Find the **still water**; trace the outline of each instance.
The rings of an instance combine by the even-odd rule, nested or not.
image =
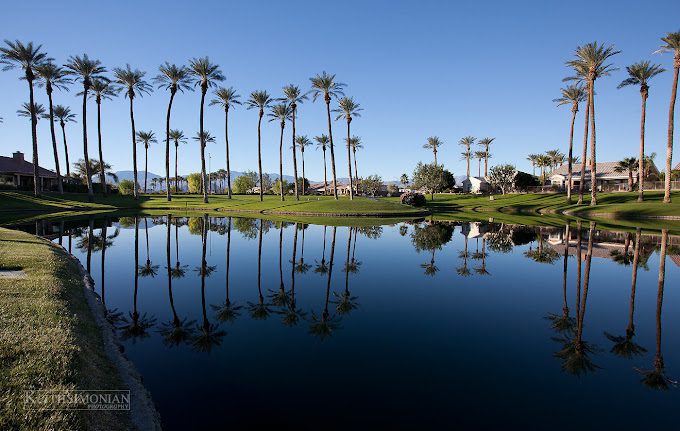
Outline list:
[[[241,218],[186,217],[177,218],[141,216],[52,223],[44,233],[71,250],[89,269],[129,357],[138,367],[161,415],[164,428],[181,430],[205,428],[259,429],[265,426],[304,429],[449,429],[453,428],[594,429],[674,429],[680,397],[676,381],[680,375],[680,238],[660,231],[605,231],[592,224],[575,222],[561,227],[532,227],[481,222],[439,223],[417,222],[383,226],[337,227]]]

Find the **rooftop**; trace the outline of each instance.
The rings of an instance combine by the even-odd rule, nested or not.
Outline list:
[[[17,174],[31,176],[33,175],[33,164],[25,160],[22,152],[17,151],[13,153],[13,157],[0,156],[0,173],[7,174]],[[39,168],[39,176],[47,178],[56,178],[56,173],[50,170],[40,167]]]

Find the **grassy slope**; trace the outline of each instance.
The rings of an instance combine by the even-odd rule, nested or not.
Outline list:
[[[0,388],[0,429],[128,429],[130,425],[127,412],[92,412],[59,410],[49,411],[30,410],[23,406],[23,391],[29,389],[123,389],[114,369],[104,354],[100,332],[95,324],[85,299],[80,275],[74,263],[57,247],[27,234],[0,228],[0,268],[21,268],[28,276],[23,279],[0,279],[0,380],[2,384]]]

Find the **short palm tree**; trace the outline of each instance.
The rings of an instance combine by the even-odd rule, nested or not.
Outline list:
[[[478,161],[478,177],[481,177],[481,161],[484,160],[488,160],[486,151],[481,150],[483,151],[475,151],[473,155]]]
[[[184,66],[178,66],[167,62],[159,67],[159,74],[153,79],[159,88],[163,88],[170,91],[170,97],[166,117],[166,140],[165,163],[166,175],[165,179],[167,184],[166,191],[167,201],[171,201],[170,180],[170,125],[171,111],[174,98],[178,90],[184,92],[185,89],[192,90],[190,83],[190,70]]]
[[[545,185],[546,177],[546,168],[550,168],[552,165],[552,158],[547,155],[543,154],[538,156],[536,161],[536,165],[541,169],[541,177],[542,185]]]
[[[129,110],[130,114],[132,138],[133,170],[133,176],[134,184],[133,193],[134,199],[138,199],[138,180],[137,163],[136,136],[133,101],[136,96],[140,96],[151,91],[151,86],[143,79],[146,73],[136,69],[133,70],[128,63],[125,69],[121,68],[115,68],[114,71],[115,82],[123,87],[126,91],[125,95],[129,100]]]
[[[201,91],[199,131],[198,136],[200,137],[204,136],[204,107],[205,97],[208,89],[216,85],[216,83],[225,80],[224,76],[220,70],[218,65],[211,63],[208,57],[191,59],[189,66],[191,73],[195,78],[195,85],[200,87]],[[204,142],[201,146],[201,167],[202,183],[207,186],[203,186],[203,202],[208,204],[208,190],[206,178],[205,155],[204,149],[206,145]]]
[[[571,204],[571,198],[573,179],[572,167],[573,161],[573,140],[575,120],[579,107],[579,103],[586,99],[587,95],[583,85],[579,84],[574,84],[561,89],[561,97],[553,100],[559,106],[571,104],[571,109],[572,115],[570,129],[568,153],[568,170],[567,193],[567,202]]]
[[[633,175],[634,171],[638,170],[638,160],[634,157],[629,157],[621,160],[617,164],[614,168],[615,172],[622,173],[627,172],[628,176],[628,191],[633,191]]]
[[[265,109],[269,107],[273,101],[267,90],[257,90],[252,92],[247,102],[247,109],[251,109],[255,108],[259,110],[258,125],[258,162],[259,184],[259,191],[260,199],[262,202],[264,188],[262,168],[261,149],[261,122]]]
[[[35,66],[35,72],[39,79],[39,86],[44,82],[48,98],[48,103],[49,113],[45,118],[50,119],[50,127],[54,158],[57,177],[58,189],[59,193],[63,193],[63,187],[58,154],[54,124],[54,111],[52,95],[54,88],[68,90],[67,84],[71,82],[66,76],[66,72],[60,67],[49,61]]]
[[[354,162],[354,166],[355,182],[357,189],[359,186],[359,179],[357,166],[357,162],[356,153],[358,149],[362,149],[363,145],[360,137],[356,136],[352,136],[347,142],[347,144],[351,149],[353,154]]]
[[[231,183],[229,145],[228,132],[228,119],[229,109],[236,105],[241,105],[240,96],[233,87],[219,87],[214,94],[215,98],[210,103],[210,105],[217,105],[223,107],[225,114],[225,138],[226,160],[226,174],[228,199],[232,199]]]
[[[306,194],[305,185],[305,163],[304,156],[305,148],[311,145],[311,141],[309,139],[306,135],[300,135],[296,137],[296,145],[300,148],[302,163],[302,179],[301,183],[302,193],[304,195]]]
[[[144,183],[143,192],[146,193],[147,191],[148,161],[148,154],[149,144],[158,142],[153,131],[139,131],[136,138],[144,144],[145,152],[145,160]]]
[[[351,137],[350,132],[350,125],[353,118],[362,116],[359,113],[362,109],[358,103],[356,103],[352,97],[342,97],[339,101],[339,107],[332,111],[338,114],[336,120],[343,118],[345,118],[347,125],[347,133],[346,142],[349,142]],[[349,184],[349,192],[350,200],[353,200],[354,188],[352,172],[352,159],[349,145],[347,145]]]
[[[5,40],[5,46],[0,47],[0,64],[4,65],[3,70],[7,70],[18,66],[22,68],[24,72],[23,78],[27,81],[29,88],[29,107],[35,106],[33,82],[36,78],[34,71],[35,67],[48,60],[47,54],[41,51],[41,45],[34,46],[32,42],[25,44],[18,40],[13,41]],[[34,177],[34,195],[38,197],[40,190],[40,184],[38,170],[39,165],[38,160],[37,125],[37,117],[31,116]]]
[[[65,129],[66,123],[75,122],[76,115],[70,112],[70,108],[62,105],[54,105],[54,119],[59,121],[62,132],[63,142],[65,154],[66,171],[67,177],[70,177],[70,168],[66,135]]]
[[[671,92],[671,99],[669,107],[666,162],[665,167],[665,184],[664,203],[671,203],[671,197],[670,193],[671,189],[671,185],[672,157],[673,145],[674,123],[674,111],[677,94],[678,80],[680,68],[680,30],[679,32],[669,33],[661,39],[664,43],[661,47],[658,52],[670,52],[674,53],[674,61],[673,66],[674,74]]]
[[[92,90],[91,96],[94,97],[97,107],[97,119],[98,141],[98,146],[99,160],[103,162],[103,152],[101,126],[101,104],[102,100],[111,98],[118,95],[119,87],[114,86],[111,81],[105,78],[97,78],[92,81],[91,91]],[[106,179],[104,168],[105,163],[99,163],[100,168],[99,173],[103,196],[107,194]]]
[[[576,79],[580,81],[586,81],[588,86],[588,101],[590,121],[590,152],[591,156],[590,160],[591,172],[591,206],[597,205],[596,153],[595,105],[594,100],[595,91],[594,86],[597,78],[609,75],[615,68],[610,64],[606,63],[611,57],[621,52],[612,45],[607,46],[593,42],[577,47],[575,54],[576,58],[567,62],[567,65],[573,67],[576,73]]]
[[[464,152],[462,153],[463,157],[466,161],[467,166],[466,171],[466,176],[470,178],[470,159],[472,154],[471,151],[471,147],[477,139],[471,136],[466,136],[459,141],[459,145],[464,146]]]
[[[558,150],[560,149],[553,149],[555,150],[550,150],[546,151],[546,155],[549,157],[550,161],[549,166],[551,171],[553,170],[563,163],[564,159],[564,155]]]
[[[341,83],[335,81],[335,74],[329,74],[325,71],[310,78],[312,87],[311,92],[314,102],[318,97],[323,96],[327,109],[327,116],[330,146],[331,164],[333,180],[333,193],[336,200],[338,199],[336,168],[335,162],[330,109],[330,103],[333,97],[337,98],[344,95],[343,90],[345,84]]]
[[[175,146],[175,193],[179,192],[178,191],[178,183],[179,179],[178,174],[178,148],[180,143],[186,143],[186,137],[182,130],[176,129],[171,129],[169,134],[170,138],[174,142]]]
[[[320,148],[323,154],[324,172],[324,195],[327,194],[327,188],[328,184],[327,179],[326,156],[326,151],[329,145],[329,139],[327,135],[324,134],[314,137],[314,139],[317,143],[317,149]]]
[[[649,88],[648,81],[653,77],[665,71],[660,65],[652,64],[648,61],[642,61],[626,67],[629,77],[620,83],[617,88],[620,88],[631,85],[639,85],[642,100],[641,117],[640,142],[640,157],[639,155],[640,165],[638,183],[638,202],[644,201],[644,163],[645,157],[644,153],[645,141],[645,130],[646,104],[649,92]]]
[[[296,200],[299,200],[298,179],[296,145],[296,123],[297,105],[307,100],[307,95],[302,93],[301,89],[297,85],[291,84],[283,88],[284,97],[279,99],[281,101],[286,102],[290,105],[291,111],[292,135],[292,149],[294,173],[294,188]],[[304,179],[303,184],[304,186]]]
[[[479,140],[478,143],[483,149],[485,156],[484,160],[485,162],[485,175],[483,176],[487,177],[488,175],[488,160],[490,157],[490,153],[489,148],[495,139],[496,138],[487,137]]]
[[[437,163],[437,154],[440,146],[442,146],[444,142],[437,136],[432,136],[427,138],[427,143],[423,145],[423,148],[428,149],[432,151],[434,156],[434,160],[435,166]]]
[[[279,168],[280,194],[281,202],[285,200],[284,194],[283,177],[283,138],[286,121],[291,120],[291,110],[290,106],[286,101],[275,105],[271,108],[271,112],[267,115],[272,118],[268,121],[273,121],[278,120],[280,123],[280,135],[279,158]]]
[[[527,160],[531,162],[532,166],[533,175],[535,176],[535,169],[537,165],[537,161],[539,156],[538,154],[530,154],[527,156]]]
[[[209,143],[213,143],[216,141],[215,137],[211,135],[209,131],[205,130],[204,129],[203,133],[197,132],[195,136],[192,139],[197,142],[203,147],[200,151],[204,153],[206,145]],[[209,185],[207,181],[207,176],[201,176],[201,193],[208,189]]]

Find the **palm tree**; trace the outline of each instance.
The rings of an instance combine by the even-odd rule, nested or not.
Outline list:
[[[230,216],[228,220],[227,233],[226,263],[225,278],[226,296],[224,304],[218,307],[212,306],[217,312],[217,316],[218,320],[232,322],[240,315],[239,311],[242,307],[234,303],[230,300],[229,289],[230,259],[231,239],[232,219]]]
[[[356,136],[353,136],[348,140],[347,145],[351,147],[354,159],[354,167],[355,181],[357,190],[359,186],[359,179],[357,166],[356,151],[363,148],[363,145],[360,137]]]
[[[18,66],[22,68],[24,72],[23,78],[27,81],[29,88],[29,107],[35,106],[33,86],[33,82],[36,77],[33,70],[42,63],[48,60],[47,54],[41,51],[41,45],[34,46],[32,41],[25,44],[18,40],[13,41],[5,40],[4,42],[6,46],[0,47],[0,64],[6,65],[2,70],[7,70]],[[38,196],[40,191],[38,154],[37,131],[37,118],[34,112],[31,117],[33,157],[34,179],[34,195]]]
[[[170,91],[170,97],[166,117],[166,153],[165,157],[166,173],[166,192],[167,200],[171,202],[170,181],[170,123],[172,104],[177,91],[192,90],[190,83],[190,70],[184,66],[179,66],[166,62],[158,68],[160,73],[152,80],[157,84],[159,89],[164,88]]]
[[[466,177],[470,178],[470,165],[471,151],[471,147],[477,139],[471,136],[466,136],[459,141],[459,145],[464,146],[465,150],[462,154],[464,159],[465,159],[467,164],[466,173]]]
[[[474,156],[478,161],[478,176],[481,177],[481,160],[485,160],[485,166],[488,159],[487,154],[487,152],[482,150],[483,151],[476,151],[474,152]],[[486,176],[486,172],[485,170],[485,174]]]
[[[16,111],[18,116],[23,117],[31,118],[34,113],[36,117],[36,121],[42,118],[46,118],[46,111],[43,104],[34,104],[32,108],[26,101],[20,109]]]
[[[66,76],[66,72],[60,67],[49,61],[35,66],[35,72],[39,79],[38,83],[39,85],[44,81],[48,98],[49,105],[49,115],[44,117],[50,119],[50,127],[57,180],[59,193],[63,194],[63,187],[60,168],[54,125],[54,110],[52,97],[53,89],[55,88],[64,90],[68,90],[67,84],[71,82]]]
[[[134,116],[133,100],[137,95],[141,96],[145,93],[149,94],[152,88],[147,82],[143,79],[146,73],[136,69],[132,70],[128,63],[125,69],[119,68],[114,68],[115,81],[126,89],[126,96],[129,100],[129,108],[131,124],[133,159],[134,200],[138,199],[138,186],[137,161],[136,138],[136,134]]]
[[[283,88],[284,97],[279,99],[279,101],[287,102],[290,106],[291,112],[292,134],[292,150],[293,158],[294,176],[295,182],[294,187],[296,200],[299,200],[297,167],[296,148],[296,121],[297,107],[298,103],[302,103],[307,99],[307,95],[302,93],[298,86],[291,84]],[[303,181],[303,187],[304,185],[304,179]]]
[[[567,203],[571,203],[571,198],[573,179],[572,166],[574,157],[573,156],[573,140],[575,120],[579,107],[579,103],[586,99],[586,92],[582,85],[577,84],[575,85],[571,85],[561,89],[562,97],[552,100],[559,106],[571,104],[572,119],[571,120],[568,153],[568,159]]]
[[[327,187],[328,183],[327,180],[326,157],[326,151],[329,145],[329,139],[327,135],[323,134],[314,137],[314,139],[317,143],[317,149],[320,148],[323,154],[324,174],[324,195],[328,194],[327,193]]]
[[[314,102],[318,97],[323,95],[327,110],[327,117],[330,146],[331,162],[333,181],[333,193],[336,200],[338,200],[336,168],[335,162],[330,107],[330,103],[333,97],[337,98],[344,95],[343,90],[344,84],[335,81],[335,74],[329,74],[324,71],[310,79],[312,87],[311,91]]]
[[[169,134],[170,138],[174,141],[175,147],[175,193],[179,192],[178,191],[178,183],[179,179],[178,174],[178,148],[180,143],[186,143],[186,137],[182,130],[176,129],[171,129]]]
[[[279,120],[280,124],[280,135],[279,158],[279,170],[280,192],[281,201],[285,200],[284,194],[283,177],[283,138],[285,125],[286,121],[291,119],[292,110],[287,102],[283,102],[273,106],[268,116],[271,117],[270,122],[272,121]]]
[[[225,80],[224,76],[220,70],[218,65],[211,63],[208,57],[197,58],[190,60],[190,72],[196,79],[195,85],[201,88],[200,116],[199,137],[204,136],[204,106],[205,96],[208,89],[216,85],[216,82]],[[206,175],[205,160],[205,142],[201,146],[201,170],[203,189],[203,202],[208,204],[208,187]]]
[[[100,161],[96,159],[89,159],[89,172],[99,172],[103,169],[105,176],[110,176],[116,182],[118,181],[118,177],[112,170],[112,166],[107,163],[100,163]],[[80,159],[73,164],[74,168],[74,175],[82,180],[84,180],[86,176],[87,168],[84,159]]]
[[[666,159],[665,172],[665,184],[664,203],[671,203],[671,197],[670,193],[671,189],[672,154],[673,148],[674,120],[674,110],[677,93],[678,79],[680,68],[680,32],[669,33],[661,39],[664,43],[657,52],[674,52],[674,64],[673,62],[674,75],[671,93],[671,99],[669,107],[668,133]]]
[[[339,101],[339,108],[333,110],[333,112],[338,113],[336,121],[344,117],[347,123],[347,133],[346,142],[348,143],[347,147],[349,182],[349,192],[350,200],[353,200],[354,191],[354,187],[352,173],[352,161],[349,143],[350,139],[350,125],[353,118],[362,116],[359,113],[362,109],[358,103],[356,103],[352,97],[342,97]]]
[[[70,108],[60,105],[54,105],[54,115],[55,121],[59,119],[60,126],[62,130],[63,143],[65,152],[66,169],[67,177],[70,177],[70,168],[66,135],[65,128],[66,123],[75,122],[75,114],[71,113]]]
[[[564,160],[564,155],[558,150],[560,149],[553,149],[555,150],[550,150],[546,151],[546,154],[549,158],[549,163],[550,171],[551,171],[558,167]]]
[[[567,65],[573,67],[577,74],[576,78],[579,80],[585,80],[588,85],[588,99],[590,122],[590,145],[591,157],[590,161],[591,171],[591,206],[597,205],[596,155],[595,105],[594,100],[595,91],[594,87],[596,79],[608,75],[615,70],[611,64],[606,64],[607,59],[621,52],[616,50],[613,45],[605,46],[604,44],[598,45],[597,41],[577,47],[576,52],[576,58],[567,62]]]
[[[220,87],[214,92],[215,98],[210,103],[210,105],[219,105],[225,110],[225,137],[226,159],[226,174],[228,199],[232,199],[229,149],[228,130],[228,119],[229,109],[236,105],[240,105],[240,96],[233,87]]]
[[[102,135],[101,130],[101,103],[103,99],[110,99],[114,96],[118,95],[119,88],[118,88],[111,84],[110,80],[103,78],[97,78],[92,81],[92,95],[95,99],[97,106],[97,117],[98,139],[98,152],[100,161],[103,161]],[[100,172],[99,170],[100,178],[100,183],[102,186],[102,190],[103,196],[107,194],[106,182],[104,168],[105,163],[100,163]]]
[[[538,154],[530,154],[527,156],[527,160],[531,162],[532,166],[533,175],[535,176],[535,170],[539,156]]]
[[[328,310],[333,266],[336,235],[336,231],[337,227],[333,226],[333,231],[331,245],[330,258],[328,270],[326,293],[324,308],[320,316],[318,316],[312,312],[310,328],[309,332],[323,339],[332,335],[332,332],[338,329],[338,323],[336,317],[330,315]]]
[[[618,162],[613,171],[620,173],[627,172],[628,174],[628,191],[633,191],[633,172],[638,169],[638,160],[634,157],[628,157]]]
[[[546,318],[552,322],[552,328],[556,330],[558,333],[571,332],[574,327],[574,320],[570,315],[567,298],[567,279],[568,263],[570,243],[570,223],[568,220],[567,222],[564,235],[564,246],[565,246],[563,262],[563,302],[562,313],[561,315],[554,313],[549,314]]]
[[[427,138],[427,143],[423,145],[423,148],[427,149],[432,150],[434,157],[434,162],[436,166],[437,164],[437,154],[439,147],[443,145],[445,143],[437,136],[432,136]]]
[[[265,303],[261,288],[261,272],[262,244],[263,226],[264,220],[260,218],[259,224],[258,247],[257,283],[258,291],[258,303],[253,303],[249,302],[249,311],[253,319],[260,320],[264,320],[268,318],[271,312],[269,308],[269,304]]]
[[[255,108],[259,109],[258,126],[258,161],[259,183],[259,188],[260,200],[263,201],[263,191],[264,187],[262,170],[261,149],[261,121],[264,114],[264,110],[269,107],[273,101],[267,90],[258,90],[252,92],[247,102],[247,109],[251,109]]]
[[[145,151],[145,162],[144,181],[144,185],[143,190],[145,194],[147,191],[147,186],[148,164],[148,150],[150,143],[156,143],[157,140],[153,131],[149,131],[147,132],[143,131],[139,131],[137,134],[137,139],[141,141],[144,145]]]
[[[485,158],[484,157],[485,163],[485,177],[489,176],[488,175],[488,160],[490,157],[489,147],[495,139],[495,138],[486,137],[479,140],[477,144],[484,148]]]
[[[306,135],[301,135],[296,137],[296,145],[300,148],[302,163],[302,182],[301,180],[302,195],[306,195],[305,184],[305,167],[304,154],[305,148],[311,145],[311,141],[309,139]]]
[[[550,168],[552,165],[552,159],[550,156],[546,155],[538,155],[537,159],[536,160],[536,164],[540,169],[541,167],[541,173],[542,185],[545,185],[546,177],[546,168]]]
[[[204,147],[209,143],[214,143],[216,138],[212,136],[208,130],[204,130],[202,134],[198,131],[192,139],[197,142]],[[201,181],[201,192],[204,192],[208,185],[207,181]],[[204,152],[205,147],[200,151]],[[202,177],[202,179],[204,178],[206,177]]]

